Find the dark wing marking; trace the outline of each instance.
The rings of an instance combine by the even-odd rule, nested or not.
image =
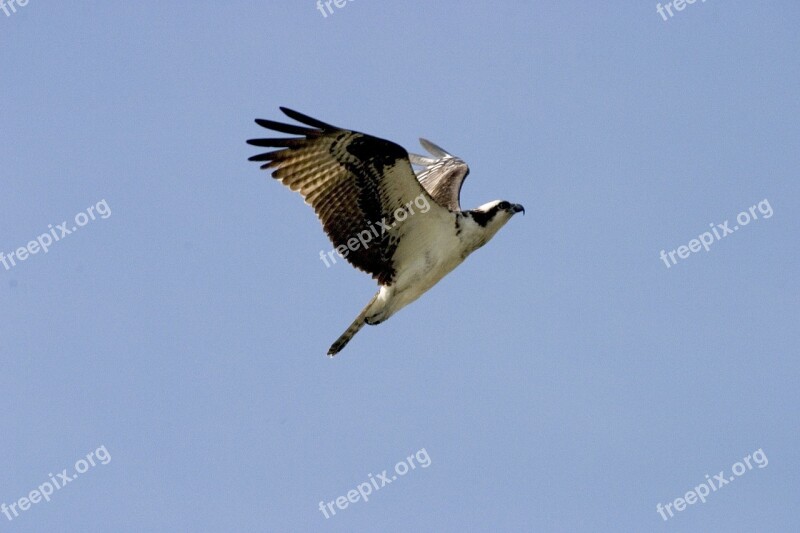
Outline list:
[[[370,274],[382,284],[390,284],[395,275],[392,259],[397,247],[398,233],[394,231],[383,231],[378,222],[385,220],[389,225],[394,219],[393,212],[423,194],[427,194],[416,178],[405,149],[390,141],[333,126],[286,108],[280,107],[286,115],[308,127],[257,119],[257,123],[265,128],[302,137],[273,139],[252,139],[247,141],[250,145],[280,149],[249,157],[251,161],[265,162],[261,169],[273,169],[272,176],[303,196],[307,204],[313,207],[334,247],[347,246],[348,240],[358,240],[359,234],[370,239],[365,247],[360,242],[342,253],[352,265]]]
[[[460,211],[460,191],[464,181],[469,173],[469,168],[464,161],[452,155],[433,143],[425,139],[420,139],[421,145],[435,158],[410,154],[410,161],[414,164],[424,167],[417,174],[418,180],[435,201],[451,211]]]

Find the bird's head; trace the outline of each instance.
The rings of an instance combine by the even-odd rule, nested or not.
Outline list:
[[[485,240],[484,243],[490,238],[512,218],[517,213],[521,212],[524,214],[525,210],[523,206],[519,204],[515,204],[504,200],[495,200],[482,205],[479,207],[468,212],[470,216],[475,223],[482,228]]]
[[[477,223],[484,227],[492,227],[496,225],[498,229],[508,222],[514,214],[521,212],[524,214],[525,210],[523,206],[519,204],[514,204],[504,200],[495,200],[482,205],[471,212]]]

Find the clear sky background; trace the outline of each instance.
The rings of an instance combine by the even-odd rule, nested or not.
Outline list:
[[[0,514],[0,531],[301,531],[796,532],[800,494],[798,306],[800,7],[796,1],[698,1],[664,22],[652,2],[444,2],[356,0],[324,18],[311,0],[284,2],[30,2],[7,17],[0,11],[0,250],[6,255],[104,199],[112,211],[9,270],[0,269],[0,503],[13,503],[102,445],[111,457],[10,521]],[[343,263],[325,269],[318,253],[331,247],[309,207],[246,158],[256,152],[244,140],[262,135],[253,118],[278,118],[282,104],[335,124],[391,139],[416,152],[422,135],[465,159],[472,168],[461,198],[466,208],[499,198],[523,204],[527,210],[422,298],[379,327],[367,327],[332,361],[324,353],[375,292],[373,280]],[[760,448],[769,460],[665,522],[656,510]],[[317,509],[424,447],[431,461],[328,519]],[[658,253],[675,249],[766,198],[774,212],[667,268]]]

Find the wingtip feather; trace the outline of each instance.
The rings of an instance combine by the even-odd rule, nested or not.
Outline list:
[[[419,142],[423,148],[433,155],[437,157],[452,157],[452,155],[442,148],[434,143],[424,138],[419,138]]]
[[[336,127],[309,116],[284,106],[280,106],[279,109],[287,116],[308,126],[314,127],[324,131],[336,130]]]

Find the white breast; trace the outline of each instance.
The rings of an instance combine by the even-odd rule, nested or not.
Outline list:
[[[459,236],[456,226],[456,214],[451,212],[431,212],[411,218],[401,231],[402,236],[395,254],[395,263],[396,277],[394,283],[382,294],[385,304],[385,319],[418,298],[461,263],[472,250],[468,250],[468,245],[464,240],[463,230]]]

